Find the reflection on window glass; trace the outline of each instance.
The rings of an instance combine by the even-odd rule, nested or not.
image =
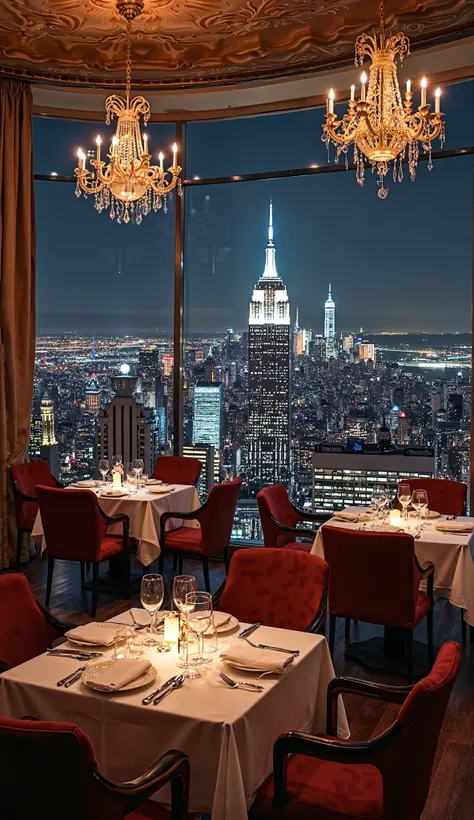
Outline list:
[[[473,162],[470,156],[436,161],[431,173],[423,163],[414,184],[407,180],[391,187],[388,199],[381,203],[371,176],[361,190],[351,171],[316,177],[210,186],[187,191],[186,207],[184,434],[188,454],[199,451],[208,459],[208,477],[201,480],[203,495],[212,471],[215,479],[240,474],[245,479],[234,526],[234,537],[262,538],[255,494],[265,484],[284,483],[294,503],[309,509],[312,505],[313,453],[321,441],[357,455],[360,445],[375,447],[388,432],[390,446],[424,448],[428,473],[468,481],[471,402],[471,299]],[[376,482],[393,490],[399,478],[355,472],[353,461],[344,481],[327,471],[316,480],[316,508],[330,510],[366,500]],[[270,201],[273,208],[273,226],[269,225]],[[209,400],[218,386],[220,399]]]
[[[96,477],[100,459],[122,454],[123,462],[139,457],[145,459],[145,472],[152,472],[157,453],[168,451],[172,441],[172,377],[173,371],[172,302],[174,195],[170,198],[168,213],[149,214],[140,226],[120,225],[95,210],[93,197],[76,199],[73,184],[36,181],[35,185],[37,232],[37,336],[33,412],[29,453],[31,459],[44,458],[50,461],[54,473],[65,483]],[[53,415],[54,432],[46,419]],[[120,412],[110,409],[113,398]]]

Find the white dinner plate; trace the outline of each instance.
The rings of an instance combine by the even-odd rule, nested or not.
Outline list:
[[[82,675],[82,682],[87,686],[103,694],[114,694],[117,692],[132,691],[151,684],[156,680],[157,674],[155,667],[151,665],[144,674],[119,689],[108,691],[102,689],[95,686],[95,680],[101,671],[116,662],[113,660],[108,660],[104,661],[99,661],[88,666]]]
[[[162,480],[156,479],[148,479],[145,483],[146,486],[155,486],[160,485],[163,483]]]
[[[257,674],[260,678],[267,675],[274,674],[281,675],[285,671],[288,666],[292,664],[294,660],[294,656],[289,656],[288,660],[283,668],[284,669],[264,670],[260,670],[253,667],[248,667],[226,659],[224,662],[231,667],[243,672]]]
[[[71,487],[78,488],[89,489],[98,487],[102,485],[102,482],[93,480],[78,481],[70,485]]]
[[[439,512],[432,510],[428,510],[422,515],[422,519],[427,519],[432,520],[437,519],[441,517],[441,515]],[[409,513],[410,518],[411,517],[418,517],[418,513],[414,510]]]
[[[239,627],[240,623],[236,617],[231,615],[229,621],[226,622],[218,626],[216,630],[218,634],[224,634],[233,630]],[[205,637],[211,637],[213,632],[206,631],[204,634]]]
[[[172,492],[175,490],[175,486],[153,485],[151,486],[147,486],[147,493],[151,494],[155,494],[157,495]]]
[[[130,495],[130,492],[126,490],[119,490],[121,491],[115,490],[116,491],[108,490],[104,490],[100,492],[100,497],[107,498],[121,498]]]

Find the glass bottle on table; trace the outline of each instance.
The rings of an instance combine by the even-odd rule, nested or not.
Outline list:
[[[407,482],[400,482],[398,490],[398,500],[402,507],[403,512],[403,516],[408,523],[408,508],[411,503],[412,499],[412,494],[410,484]]]
[[[189,592],[197,592],[197,583],[194,576],[184,575],[174,577],[173,588],[173,601],[179,613],[179,628],[178,649],[181,660],[176,664],[185,670],[185,677],[193,678],[199,676],[198,672],[189,668],[189,638],[187,620],[187,609],[186,598]]]
[[[158,574],[149,574],[142,577],[140,597],[142,605],[146,611],[150,614],[150,624],[148,636],[143,640],[143,644],[147,646],[156,646],[160,643],[156,635],[156,615],[163,603],[164,597],[164,588],[163,577]]]

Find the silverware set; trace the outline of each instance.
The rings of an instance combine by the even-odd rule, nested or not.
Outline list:
[[[261,692],[264,691],[264,687],[262,685],[253,683],[252,682],[242,681],[237,682],[231,678],[221,671],[219,674],[219,676],[226,684],[232,688],[239,688],[257,692]]]
[[[150,705],[153,701],[153,705],[157,705],[159,703],[169,694],[176,689],[180,688],[184,682],[184,676],[180,674],[173,677],[152,692],[142,700],[142,705]]]
[[[49,656],[66,657],[72,658],[85,661],[87,660],[91,660],[102,657],[104,653],[98,652],[91,652],[79,650],[70,650],[58,648],[48,648],[46,651]]]
[[[57,686],[60,687],[64,686],[64,688],[68,688],[74,683],[82,677],[82,673],[86,670],[86,666],[82,666],[77,669],[64,678],[57,682]]]
[[[301,650],[293,650],[285,648],[272,645],[260,644],[256,644],[249,640],[249,636],[260,627],[260,623],[258,622],[253,624],[249,627],[245,629],[240,633],[238,637],[245,640],[248,644],[254,648],[277,651],[291,655],[295,657],[299,656]]]

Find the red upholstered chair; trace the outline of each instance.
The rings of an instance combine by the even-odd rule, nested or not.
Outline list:
[[[135,779],[124,783],[113,783],[100,774],[93,747],[87,736],[76,724],[40,721],[32,719],[15,720],[0,717],[0,756],[3,762],[0,777],[0,816],[5,820],[29,820],[33,818],[47,818],[51,820],[121,820],[126,817],[130,820],[141,816],[138,809],[153,793],[171,782],[172,813],[164,812],[155,804],[155,812],[147,815],[158,819],[171,816],[171,820],[185,820],[187,815],[189,784],[189,764],[186,755],[174,750],[167,752],[146,771]],[[25,783],[25,765],[29,760],[27,783]]]
[[[429,504],[429,509],[439,512],[442,515],[455,515],[457,516],[465,514],[467,494],[467,484],[462,482],[445,479],[437,479],[409,478],[403,481],[409,484],[412,492],[416,489],[423,489],[427,492]],[[397,499],[396,506],[402,508]]]
[[[55,489],[39,485],[36,489],[45,540],[48,553],[48,572],[46,594],[46,606],[49,606],[55,559],[77,561],[81,563],[82,582],[84,581],[83,572],[84,562],[91,562],[93,566],[93,584],[91,610],[91,616],[95,617],[97,604],[99,580],[99,563],[128,549],[129,520],[127,515],[107,516],[100,507],[95,493],[89,490],[71,489]],[[106,531],[109,525],[119,522],[123,525],[122,535],[108,535]]]
[[[324,626],[328,575],[328,564],[320,558],[300,551],[283,548],[271,549],[249,548],[236,551],[232,560],[227,578],[218,599],[217,608],[234,616],[243,622],[253,623],[258,621],[264,625],[288,629],[316,632]]]
[[[161,480],[168,483],[173,483],[187,485],[194,485],[198,479],[202,468],[202,464],[200,460],[196,458],[179,456],[162,456],[157,459],[152,478]]]
[[[53,487],[60,486],[52,474],[48,462],[43,461],[27,462],[17,465],[9,465],[9,471],[13,489],[17,534],[16,571],[20,570],[20,562],[23,533],[31,533],[38,510],[35,488],[37,484]]]
[[[282,547],[310,552],[316,534],[315,530],[297,528],[297,524],[307,521],[322,523],[330,517],[313,514],[299,509],[290,501],[286,488],[281,483],[264,488],[257,495],[257,499],[264,538],[264,547]],[[296,537],[309,539],[310,542],[296,541]]]
[[[334,647],[336,616],[344,617],[346,621],[352,619],[405,630],[407,649],[407,675],[410,682],[412,677],[412,656],[413,630],[425,615],[427,616],[429,669],[433,663],[433,579],[434,565],[429,562],[422,569],[416,557],[413,536],[407,533],[375,532],[354,530],[325,526],[323,531],[324,555],[330,569],[328,593],[330,624],[329,646],[332,654]],[[420,582],[427,578],[427,595],[419,591]]]
[[[460,667],[460,648],[456,642],[448,642],[441,647],[435,664],[429,676],[419,681],[413,688],[385,686],[346,678],[335,678],[328,687],[328,722],[326,735],[314,736],[292,731],[279,737],[274,746],[274,773],[262,786],[249,813],[250,820],[360,820],[420,820],[429,791],[433,763],[439,735],[452,688]],[[371,740],[362,742],[340,740],[336,737],[337,717],[337,697],[342,693],[351,693],[402,704],[395,722],[385,732]]]
[[[179,571],[182,572],[182,559],[187,558],[202,560],[206,590],[210,593],[209,554],[224,552],[227,567],[229,559],[228,551],[235,511],[242,482],[242,478],[238,477],[231,481],[214,485],[205,502],[199,509],[189,513],[169,512],[161,514],[161,534],[160,541],[161,551],[159,561],[160,574],[163,572],[165,554],[178,555]],[[186,520],[198,520],[200,527],[194,528],[183,526],[173,530],[166,531],[166,522],[171,518]]]
[[[41,654],[69,629],[72,625],[61,622],[40,606],[34,597],[25,575],[14,573],[8,573],[0,576],[0,667],[1,671],[21,664]]]

